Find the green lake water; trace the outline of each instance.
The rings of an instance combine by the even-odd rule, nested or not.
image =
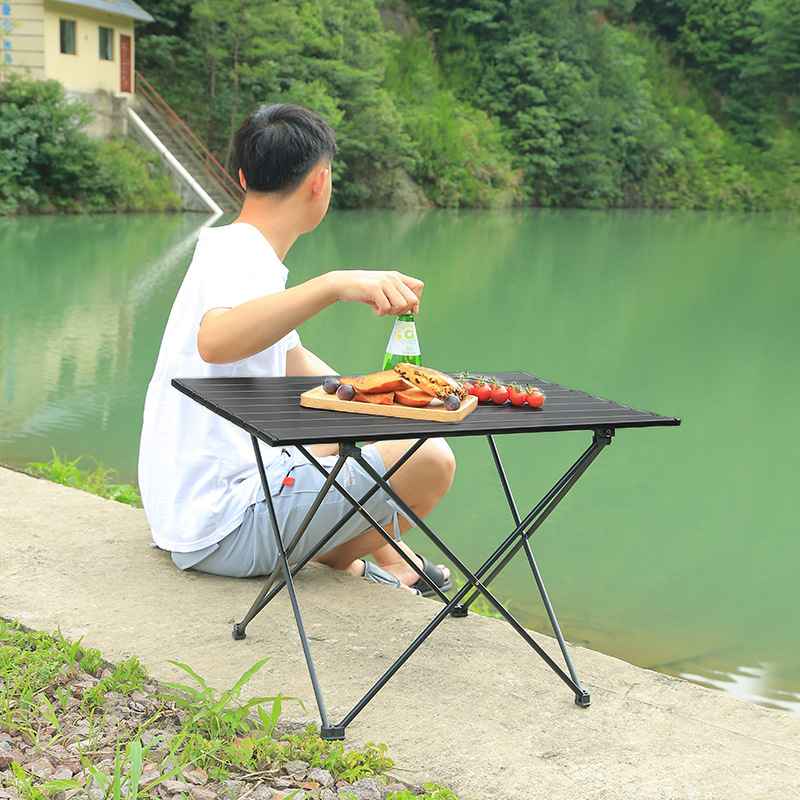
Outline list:
[[[520,210],[466,213],[331,212],[316,232],[299,240],[287,258],[291,284],[332,268],[394,268],[426,281],[418,327],[425,363],[443,370],[482,373],[519,370],[642,409],[682,418],[681,427],[622,430],[533,538],[534,550],[567,639],[657,670],[689,678],[751,700],[800,714],[800,645],[798,641],[800,545],[795,497],[800,439],[797,422],[800,273],[800,218],[788,215]],[[134,482],[142,403],[169,308],[192,253],[202,215],[1,219],[0,229],[0,462],[17,466],[51,457],[51,447],[69,460],[87,452]],[[513,526],[484,440],[453,439],[458,465],[455,487],[430,519],[467,563],[477,564]],[[301,328],[302,341],[343,373],[378,370],[392,324],[363,306],[337,304]],[[519,507],[531,508],[590,442],[587,432],[500,437],[497,441]],[[524,559],[520,557],[492,587],[526,625],[548,632],[546,618]],[[435,556],[423,535],[414,532],[410,540],[421,552]]]

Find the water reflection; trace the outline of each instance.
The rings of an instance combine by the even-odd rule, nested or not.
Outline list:
[[[741,666],[732,670],[728,661],[721,657],[717,661],[716,666],[701,659],[696,663],[665,667],[658,671],[673,674],[708,687],[718,689],[741,699],[796,714],[800,714],[800,697],[794,689],[798,681],[798,673],[791,674],[780,665],[760,663],[749,666]]]
[[[120,398],[141,390],[133,364],[140,355],[133,353],[136,328],[153,323],[153,296],[174,292],[175,279],[180,280],[200,227],[216,219],[195,215],[165,215],[161,216],[99,216],[80,221],[78,236],[74,219],[67,217],[5,219],[0,227],[0,251],[2,255],[3,310],[0,335],[3,352],[0,367],[3,395],[1,442],[12,458],[22,443],[26,460],[49,459],[51,445],[57,440],[71,450],[70,458],[88,452],[85,440],[73,447],[69,437],[61,438],[63,431],[79,432],[87,418],[100,430],[109,429]],[[88,451],[111,465],[118,463],[120,452]],[[164,329],[158,314],[156,331]]]

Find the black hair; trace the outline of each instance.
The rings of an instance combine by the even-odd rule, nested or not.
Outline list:
[[[247,190],[286,194],[294,190],[317,164],[323,161],[331,161],[337,150],[334,131],[324,119],[312,111],[294,104],[274,104],[262,106],[245,120],[237,132],[235,139],[235,151],[236,159],[245,179]]]

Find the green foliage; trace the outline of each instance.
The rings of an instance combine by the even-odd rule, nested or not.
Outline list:
[[[131,142],[97,141],[90,139],[83,130],[91,118],[89,106],[69,99],[58,81],[27,81],[11,73],[0,85],[0,213],[168,210],[179,207],[179,202],[150,156]]]
[[[439,0],[411,0],[407,3],[365,0],[202,0],[143,0],[158,22],[140,29],[138,63],[157,87],[170,87],[168,99],[230,167],[232,134],[245,114],[263,102],[291,101],[309,105],[324,114],[337,130],[341,148],[336,165],[333,204],[342,207],[423,205],[488,208],[527,202],[542,206],[772,209],[797,207],[797,88],[800,77],[800,0]]]
[[[72,780],[54,780],[37,782],[33,776],[28,774],[20,765],[15,762],[11,764],[10,770],[13,776],[13,781],[10,785],[23,797],[27,800],[51,800],[63,795],[65,791],[79,789],[80,784]]]
[[[337,779],[342,779],[352,783],[364,777],[370,777],[393,767],[395,763],[387,756],[387,747],[382,744],[367,743],[363,750],[352,750],[346,752],[341,741],[326,741],[319,736],[315,726],[311,725],[306,728],[303,735],[288,734],[282,738],[285,743],[284,758],[306,760],[310,765],[326,769]]]
[[[658,0],[647,4],[640,2],[633,15],[668,41],[674,54],[684,61],[688,76],[702,92],[708,111],[739,140],[754,144],[763,150],[771,148],[771,140],[781,127],[797,128],[796,96],[800,69],[800,0]]]
[[[110,722],[113,716],[103,711],[108,698],[130,695],[147,683],[145,671],[136,658],[117,664],[92,688],[84,691],[78,707],[87,713],[88,726],[66,735],[60,721],[69,706],[69,681],[87,671],[96,675],[104,664],[99,652],[66,640],[60,631],[52,635],[23,629],[0,618],[0,730],[41,744],[42,728],[55,729],[55,734],[45,734],[48,744],[77,745],[76,759],[80,761],[83,780],[46,780],[13,762],[8,774],[0,773],[0,788],[11,787],[17,795],[34,800],[53,800],[92,785],[92,796],[133,800],[161,796],[160,786],[190,766],[204,768],[213,780],[279,774],[282,765],[297,758],[329,770],[335,780],[355,781],[365,776],[383,780],[382,773],[393,766],[385,745],[367,744],[363,750],[346,751],[340,741],[324,742],[312,724],[302,734],[273,738],[284,697],[241,699],[247,683],[268,659],[261,660],[243,674],[233,687],[219,693],[189,666],[173,661],[199,685],[164,684],[180,694],[153,695],[157,703],[135,726]],[[389,793],[389,800],[456,800],[455,795],[438,784],[428,783],[422,796],[406,791]],[[179,730],[160,733],[157,725],[167,719],[180,719]],[[157,768],[156,778],[142,781],[147,763]],[[113,758],[107,759],[109,743],[113,748]]]
[[[384,30],[373,0],[330,0],[314,3],[292,0],[204,0],[198,3],[143,3],[159,21],[152,35],[144,28],[139,38],[138,63],[156,89],[166,94],[169,103],[205,141],[227,168],[232,169],[232,136],[245,115],[264,103],[290,101],[310,106],[325,116],[337,131],[341,147],[335,170],[340,188],[334,199],[339,206],[379,205],[390,192],[391,172],[403,159],[404,138],[402,122],[389,94],[381,85],[390,34]],[[175,86],[175,75],[181,75],[180,90],[167,92],[165,87]]]
[[[31,742],[41,743],[43,722],[56,732],[46,736],[48,747],[68,739],[61,726],[61,717],[70,705],[70,680],[85,672],[96,674],[104,666],[99,651],[83,647],[64,638],[60,631],[52,635],[36,631],[23,631],[18,624],[0,619],[0,730],[27,738]],[[130,791],[131,786],[138,787],[143,765],[151,750],[163,748],[163,737],[155,735],[145,747],[138,737],[142,731],[134,731],[133,738],[127,741],[116,740],[115,756],[109,772],[96,766],[79,744],[78,754],[86,781],[92,779],[104,798],[151,798],[150,789],[179,773],[180,766],[166,767],[153,784],[135,792]],[[83,784],[73,779],[45,780],[13,761],[7,781],[0,772],[0,787],[9,786],[21,796],[33,800],[52,800],[81,789]],[[144,685],[145,672],[135,658],[116,665],[111,674],[82,695],[81,708],[100,705],[109,692],[128,694]],[[98,731],[94,730],[95,715],[89,712],[90,742],[98,739]],[[165,762],[173,759],[173,752],[164,747]]]
[[[414,0],[407,4],[384,0],[142,0],[156,22],[138,28],[137,62],[148,78],[231,171],[233,134],[245,115],[264,102],[295,101],[320,111],[337,130],[340,145],[332,203],[337,207],[501,207],[526,202],[541,206],[796,209],[797,139],[800,116],[800,0]],[[82,131],[89,116],[85,107],[69,101],[55,82],[23,82],[12,76],[0,89],[0,213],[166,210],[180,207],[153,158],[128,141],[93,142]]]
[[[498,123],[467,103],[458,100],[453,92],[446,88],[429,42],[418,35],[406,34],[395,46],[386,71],[385,84],[401,110],[408,139],[406,168],[413,179],[421,186],[430,202],[437,207],[467,207],[488,208],[519,203],[524,195],[520,189],[521,177],[512,167],[512,155],[505,145],[503,132]]]
[[[171,662],[189,674],[199,686],[169,683],[163,685],[181,693],[173,700],[186,711],[181,731],[173,740],[179,743],[183,759],[203,768],[217,780],[226,780],[232,767],[247,771],[257,771],[267,764],[281,763],[299,759],[328,770],[335,780],[343,779],[349,782],[378,774],[393,766],[393,762],[386,754],[386,746],[368,743],[363,750],[345,751],[341,741],[325,741],[319,735],[315,726],[309,725],[302,735],[289,734],[276,741],[272,736],[285,700],[284,696],[251,698],[243,703],[240,699],[244,688],[250,679],[269,659],[265,658],[246,671],[232,688],[221,692],[209,687],[204,679],[187,665],[177,662]],[[268,713],[263,706],[271,702],[271,709]],[[258,713],[252,716],[254,707]]]
[[[162,172],[156,155],[143,149],[131,138],[110,138],[97,142],[97,178],[105,183],[105,194],[100,206],[90,210],[124,212],[164,212],[179,211],[182,207],[182,200],[174,190],[169,180]]]
[[[68,678],[78,672],[98,669],[99,652],[95,650],[81,648],[80,641],[73,643],[65,639],[59,630],[54,634],[24,631],[17,625],[0,619],[0,682],[2,689],[0,696],[0,729],[8,730],[27,729],[25,718],[28,713],[40,707],[42,693],[56,685],[63,678]],[[123,670],[128,668],[124,665],[119,665]]]
[[[27,473],[58,483],[85,491],[126,504],[141,507],[142,503],[138,489],[128,484],[120,484],[113,481],[118,475],[117,470],[106,468],[102,462],[90,456],[83,455],[72,461],[65,460],[52,449],[53,459],[48,462],[30,462],[25,469]],[[81,469],[78,465],[84,458],[94,462],[94,468]]]
[[[252,677],[269,659],[265,658],[258,662],[243,674],[233,687],[220,693],[207,685],[203,678],[186,665],[175,661],[170,662],[184,670],[195,679],[200,686],[199,690],[187,685],[166,683],[165,686],[184,693],[189,699],[185,702],[179,700],[179,705],[184,705],[190,710],[188,725],[205,737],[217,737],[226,729],[245,732],[250,730],[248,719],[252,708],[270,701],[277,710],[276,714],[262,719],[262,722],[269,720],[269,726],[262,734],[267,735],[271,734],[282,703],[282,696],[253,698],[243,703],[240,700],[243,688]]]
[[[386,746],[368,743],[363,750],[345,751],[341,741],[324,741],[312,724],[302,735],[288,734],[278,741],[272,737],[285,700],[284,696],[251,698],[243,702],[240,695],[253,675],[270,659],[266,658],[252,665],[230,689],[220,692],[210,687],[198,673],[185,664],[172,662],[190,675],[199,686],[169,683],[163,685],[180,693],[172,699],[186,711],[181,731],[175,739],[180,742],[182,758],[207,770],[216,779],[225,781],[232,766],[254,772],[266,764],[300,759],[330,771],[334,779],[343,779],[350,782],[385,771],[394,764],[386,754]],[[265,710],[265,704],[271,704],[271,711]]]
[[[154,34],[143,28],[137,53],[138,64],[157,88],[173,85],[176,72],[182,76],[180,92],[169,93],[168,101],[205,139],[210,148],[230,168],[232,135],[244,116],[262,103],[288,101],[307,105],[325,116],[337,131],[340,149],[336,160],[333,205],[344,208],[425,205],[492,207],[511,204],[523,197],[498,125],[439,86],[440,76],[429,44],[423,39],[402,41],[385,28],[373,0],[328,0],[314,4],[295,0],[241,0],[233,4],[217,0],[193,4],[188,25],[181,4],[143,4],[159,21]],[[183,25],[185,42],[176,44],[173,31]],[[430,93],[414,83],[417,79],[432,86]],[[407,51],[408,41],[416,47]]]
[[[650,39],[641,36],[637,39],[653,84],[652,97],[655,109],[663,122],[659,132],[646,205],[661,205],[666,207],[756,210],[768,210],[799,207],[797,180],[800,167],[799,132],[783,127],[776,127],[771,134],[764,127],[760,146],[717,123],[707,112],[701,92],[687,84],[682,74],[669,64],[664,55]]]
[[[449,790],[436,783],[429,782],[424,785],[425,792],[424,800],[457,800],[456,796]],[[386,800],[420,800],[419,797],[408,790],[396,792],[394,791],[389,793]]]
[[[0,86],[0,211],[7,213],[22,210],[48,211],[53,210],[70,210],[77,198],[85,198],[90,184],[89,176],[95,161],[95,146],[81,130],[89,121],[88,110],[83,106],[69,101],[59,83],[55,81],[27,82],[11,74]]]
[[[84,693],[81,703],[84,708],[89,709],[102,705],[103,697],[110,692],[116,692],[120,694],[128,694],[142,687],[147,679],[146,671],[137,658],[133,657],[125,662],[116,664],[111,674],[101,679],[99,683]]]
[[[639,183],[647,163],[641,136],[656,124],[643,73],[643,60],[632,45],[632,36],[624,30],[600,22],[593,14],[581,13],[580,4],[561,2],[539,3],[528,0],[518,0],[510,9],[485,1],[478,10],[459,7],[444,21],[438,49],[446,71],[450,52],[462,53],[455,40],[466,32],[476,44],[481,58],[477,73],[473,69],[472,90],[480,105],[498,118],[509,133],[518,164],[524,171],[528,189],[534,204],[605,207],[632,204],[628,188]]]
[[[794,23],[795,0],[782,1],[780,9],[764,0],[715,1],[662,0],[654,4],[637,3],[595,4],[583,0],[441,1],[416,0],[415,8],[426,24],[437,30],[437,51],[445,74],[454,76],[453,89],[499,119],[508,135],[534,205],[765,209],[798,206],[791,176],[796,175],[796,131],[781,124],[779,111],[794,108],[786,93],[796,93],[796,84],[785,83],[779,59],[795,77],[800,30],[779,37],[778,18]],[[673,55],[679,49],[696,84],[689,83]],[[671,37],[672,45],[661,49],[647,30]],[[762,83],[769,70],[781,73],[778,81]],[[648,25],[637,29],[627,24],[632,16]],[[776,164],[786,171],[781,180]]]
[[[277,743],[271,737],[281,712],[283,696],[252,698],[244,702],[240,700],[243,689],[250,679],[269,659],[265,658],[246,671],[232,688],[221,692],[209,687],[204,679],[188,666],[175,661],[171,662],[187,672],[200,685],[199,689],[189,685],[166,683],[165,686],[181,693],[173,700],[186,712],[181,730],[175,740],[179,744],[184,762],[190,762],[207,770],[215,779],[226,780],[232,765],[247,770],[257,770],[259,765],[275,760]],[[267,712],[263,709],[263,703],[271,703],[271,711]],[[254,707],[258,712],[256,717],[250,716]]]

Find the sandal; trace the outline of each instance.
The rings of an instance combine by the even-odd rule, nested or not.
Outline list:
[[[376,583],[390,586],[394,588],[401,588],[401,581],[393,574],[387,571],[370,561],[364,559],[364,572],[362,577]],[[415,590],[417,595],[421,594],[420,590],[415,586],[409,587]]]
[[[422,570],[425,577],[422,577],[410,587],[417,590],[424,597],[434,597],[439,595],[433,587],[436,586],[440,591],[445,592],[451,590],[452,586],[450,579],[445,577],[443,571],[424,556],[416,554],[423,562]]]

